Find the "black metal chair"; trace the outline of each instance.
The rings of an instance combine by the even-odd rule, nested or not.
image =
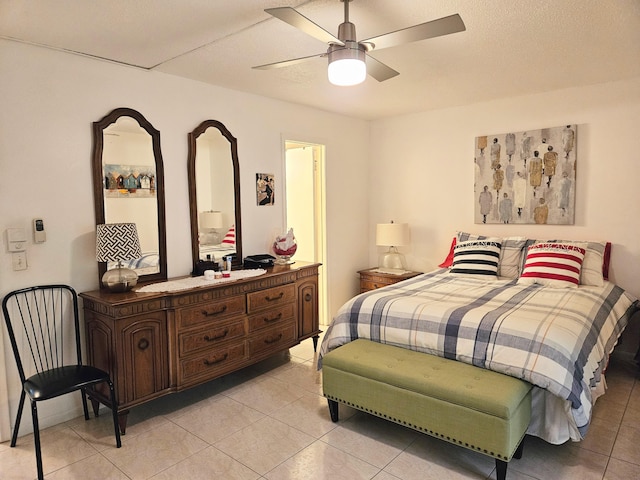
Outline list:
[[[82,364],[77,295],[74,289],[66,285],[45,285],[16,290],[6,295],[2,302],[2,309],[23,388],[11,441],[11,447],[15,447],[18,434],[25,398],[28,394],[31,404],[38,479],[43,480],[43,471],[37,408],[37,402],[60,396],[77,390],[81,390],[85,421],[89,419],[85,388],[105,382],[110,389],[111,403],[117,448],[121,448],[121,443],[114,387],[108,373],[100,369]],[[21,350],[27,360],[29,351],[31,360],[27,365],[21,359]],[[24,370],[35,373],[27,377]]]

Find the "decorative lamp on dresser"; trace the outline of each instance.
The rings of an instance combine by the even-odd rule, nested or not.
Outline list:
[[[209,381],[260,361],[276,353],[284,351],[306,339],[313,337],[315,350],[319,336],[318,301],[318,264],[301,262],[291,265],[271,267],[262,275],[211,284],[180,290],[145,293],[137,292],[111,293],[105,289],[82,293],[86,330],[88,363],[109,372],[115,384],[121,432],[125,434],[127,417],[130,408],[172,392],[177,392]],[[110,404],[108,391],[94,389],[89,395],[96,414],[100,403]]]

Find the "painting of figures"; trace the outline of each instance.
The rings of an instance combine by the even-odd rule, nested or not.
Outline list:
[[[529,131],[478,136],[475,140],[475,223],[555,224],[575,224],[575,197],[577,124]]]

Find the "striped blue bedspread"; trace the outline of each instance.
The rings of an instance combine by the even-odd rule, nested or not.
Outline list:
[[[515,280],[486,280],[452,274],[442,269],[354,297],[341,308],[326,331],[319,354],[318,367],[322,366],[322,355],[359,337],[461,361],[522,379],[566,401],[568,422],[584,437],[589,425],[593,403],[592,390],[600,382],[610,354],[637,305],[636,299],[614,284],[606,281],[604,287],[581,286],[577,288],[558,289],[536,285],[518,285]]]

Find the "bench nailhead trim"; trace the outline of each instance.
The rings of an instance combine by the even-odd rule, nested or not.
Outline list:
[[[480,447],[477,447],[448,436],[439,433],[413,424],[390,417],[388,415],[377,412],[366,407],[363,407],[348,401],[329,395],[323,395],[328,399],[342,403],[362,411],[373,414],[379,417],[390,420],[396,423],[404,425],[416,430],[427,433],[433,436],[448,440],[449,441],[491,456],[506,461],[506,457],[494,453]]]

